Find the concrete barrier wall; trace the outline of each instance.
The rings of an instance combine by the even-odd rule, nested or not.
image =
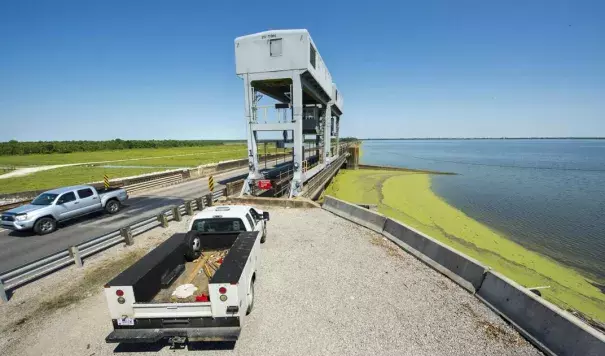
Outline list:
[[[605,336],[576,317],[539,297],[520,285],[493,271],[471,258],[414,229],[402,223],[358,206],[326,195],[323,208],[339,216],[381,233],[404,249],[474,294],[483,302],[508,321],[536,346],[549,355],[605,355]]]
[[[605,336],[587,325],[579,319],[543,299],[509,279],[491,270],[486,275],[481,287],[476,294],[479,298],[509,321],[536,344],[541,344],[545,352],[557,355],[605,355]]]
[[[366,227],[379,233],[382,233],[387,218],[383,215],[369,210],[353,204],[348,203],[330,196],[326,196],[323,206],[324,209],[329,211],[346,219]]]
[[[415,256],[447,276],[469,291],[474,293],[481,285],[484,275],[488,268],[477,261],[422,233],[404,224],[389,218],[385,224],[383,235],[387,237]]]

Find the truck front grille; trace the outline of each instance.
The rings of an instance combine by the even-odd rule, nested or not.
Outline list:
[[[14,221],[14,217],[9,215],[2,215],[1,219],[3,220],[1,221]]]

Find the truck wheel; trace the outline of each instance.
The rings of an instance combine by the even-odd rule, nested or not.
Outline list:
[[[116,200],[112,199],[106,203],[105,209],[107,213],[112,214],[113,214],[117,213],[120,209],[120,203]]]
[[[263,229],[263,236],[261,238],[260,242],[263,243],[266,241],[267,232],[266,227],[266,225]]]
[[[202,252],[201,247],[201,240],[198,234],[194,231],[189,231],[186,235],[183,242],[185,245],[185,256],[188,261],[192,261],[200,257]]]
[[[51,233],[55,231],[57,226],[57,225],[56,221],[52,218],[48,217],[44,217],[36,221],[33,228],[35,233],[39,235],[43,235]]]
[[[251,281],[250,288],[247,295],[248,307],[246,313],[246,315],[249,315],[252,311],[254,304],[254,281]]]

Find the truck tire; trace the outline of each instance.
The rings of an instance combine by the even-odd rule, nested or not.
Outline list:
[[[254,304],[254,280],[252,280],[250,286],[250,288],[247,295],[248,302],[248,306],[246,311],[246,315],[249,315],[252,311]]]
[[[120,203],[118,200],[112,199],[106,203],[105,208],[106,212],[110,214],[114,214],[118,212],[120,209]]]
[[[34,225],[33,229],[35,233],[39,235],[43,235],[51,233],[55,231],[57,227],[57,223],[56,220],[51,217],[44,217],[39,219],[38,219]]]
[[[264,226],[263,230],[263,234],[261,238],[260,242],[263,243],[266,241],[267,231],[266,226]]]
[[[194,231],[189,231],[186,235],[183,242],[185,246],[185,256],[188,261],[192,261],[198,259],[201,255],[202,252],[201,247],[201,239],[199,235]]]

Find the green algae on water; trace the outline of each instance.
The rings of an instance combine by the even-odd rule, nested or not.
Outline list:
[[[604,281],[593,281],[579,272],[538,253],[527,249],[470,217],[447,203],[431,190],[431,176],[423,173],[375,170],[341,170],[328,188],[325,194],[356,203],[377,204],[379,212],[407,224],[468,255],[526,287],[551,286],[541,291],[544,298],[564,309],[573,309],[601,321],[605,321],[605,296],[598,287]]]

